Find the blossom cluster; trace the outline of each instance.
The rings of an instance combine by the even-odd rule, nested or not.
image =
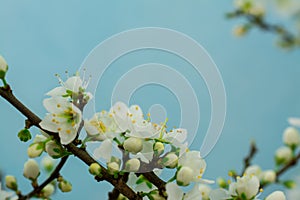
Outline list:
[[[85,106],[93,96],[87,90],[88,83],[84,81],[77,74],[68,78],[65,82],[60,79],[61,86],[55,88],[46,94],[50,97],[45,99],[43,103],[48,113],[39,124],[42,134],[36,134],[27,151],[29,159],[24,165],[23,176],[30,181],[34,189],[38,187],[38,181],[41,171],[41,167],[35,159],[44,153],[48,155],[42,162],[42,166],[48,174],[54,170],[54,160],[72,155],[66,146],[72,144],[84,149],[89,145],[97,146],[92,154],[93,158],[99,162],[92,163],[89,167],[89,172],[94,176],[100,178],[106,173],[115,179],[126,174],[128,179],[126,184],[135,192],[145,199],[156,200],[250,200],[258,199],[263,190],[263,186],[277,182],[277,169],[286,165],[293,160],[300,144],[300,134],[296,127],[300,127],[300,120],[293,118],[289,119],[291,126],[286,129],[283,134],[283,146],[278,149],[275,154],[276,169],[270,169],[262,170],[259,165],[249,165],[240,177],[234,172],[230,172],[231,180],[227,181],[221,178],[217,180],[219,188],[214,190],[210,185],[215,181],[203,179],[207,164],[199,151],[189,150],[187,141],[188,131],[182,128],[173,128],[169,129],[167,125],[168,119],[160,123],[152,122],[150,113],[145,114],[139,105],[133,105],[129,106],[122,102],[117,102],[108,109],[96,113],[89,119],[84,118],[83,113]],[[58,189],[63,192],[71,192],[72,184],[59,174],[54,180],[39,191],[34,197],[45,199],[50,199],[52,195]],[[5,186],[16,193],[6,192],[0,188],[0,199],[18,199],[20,192],[17,180],[14,176],[8,175],[5,179]],[[169,170],[171,175],[167,180],[165,185],[161,188],[151,180],[146,178],[145,173],[152,172],[159,177],[163,170]],[[276,191],[266,197],[266,200],[286,200],[284,192]],[[31,139],[30,127],[25,127],[18,135],[21,141],[27,141]],[[5,60],[0,57],[0,70],[7,72]],[[294,184],[290,181],[285,181],[284,185],[289,188]],[[122,193],[118,199],[127,199]]]

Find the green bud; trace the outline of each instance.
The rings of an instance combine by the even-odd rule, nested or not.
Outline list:
[[[228,186],[228,185],[225,179],[223,178],[219,178],[218,177],[217,182],[220,188],[227,188]]]
[[[284,181],[283,184],[286,188],[291,189],[295,188],[296,187],[296,183],[292,180],[286,180],[288,181]]]
[[[65,180],[61,180],[63,181],[59,182],[58,186],[61,191],[64,192],[70,192],[72,189],[72,184],[69,182]]]
[[[29,130],[25,128],[26,129],[21,130],[18,134],[19,139],[23,142],[26,142],[32,138],[31,135],[31,134]]]

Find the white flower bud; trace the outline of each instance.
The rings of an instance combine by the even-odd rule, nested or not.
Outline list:
[[[15,191],[19,190],[18,189],[17,181],[15,177],[10,175],[9,175],[5,177],[6,187]]]
[[[250,175],[254,175],[259,177],[262,172],[261,168],[259,167],[261,166],[256,165],[252,165],[248,167],[247,167],[245,171],[245,174]]]
[[[152,191],[149,193],[149,197],[150,196],[152,200],[165,200],[165,198],[160,195],[158,190],[157,189]]]
[[[62,155],[63,150],[61,146],[56,143],[57,142],[50,140],[52,141],[47,142],[45,148],[46,151],[51,157],[57,159],[55,158],[60,158]]]
[[[182,186],[186,186],[190,184],[190,183],[193,179],[194,175],[192,174],[194,174],[193,170],[189,167],[181,167],[179,171],[177,172],[176,181],[177,179],[177,184]]]
[[[263,172],[262,175],[262,181],[270,183],[272,183],[276,181],[276,174],[274,170],[267,170]]]
[[[202,198],[202,200],[209,200],[209,195],[211,191],[211,188],[209,186],[202,184],[200,185],[199,186],[199,190],[201,194]]]
[[[259,179],[255,176],[251,175],[246,175],[240,178],[240,177],[237,178],[236,187],[236,192],[237,192],[239,196],[245,195],[246,199],[251,199],[255,196],[256,196],[259,190],[260,183]]]
[[[93,175],[97,176],[98,175],[101,173],[101,168],[99,164],[97,163],[92,163],[89,168],[89,172]]]
[[[43,195],[43,197],[49,197],[54,193],[55,189],[53,185],[51,184],[49,184],[45,186],[42,191]]]
[[[72,184],[69,182],[65,180],[61,180],[63,181],[60,181],[58,185],[59,189],[63,192],[68,192],[72,191]]]
[[[42,153],[44,149],[44,145],[41,143],[34,143],[32,144],[28,147],[27,152],[28,156],[31,158],[39,157]]]
[[[293,127],[289,127],[287,128],[286,128],[283,134],[283,141],[286,145],[293,146],[298,146],[300,142],[300,135],[297,129]]]
[[[6,73],[8,69],[8,67],[7,63],[4,58],[0,55],[0,79],[3,79],[4,78]]]
[[[154,145],[153,149],[156,153],[157,156],[158,154],[158,156],[162,154],[163,154],[164,150],[164,144],[161,142],[156,142]]]
[[[33,180],[37,179],[38,175],[39,177],[40,171],[39,166],[37,162],[35,160],[31,159],[29,159],[24,165],[24,169],[23,173],[24,177],[29,178],[27,179]]]
[[[124,145],[123,145],[125,150],[134,154],[135,154],[141,151],[143,147],[143,143],[142,139],[138,138],[131,137],[127,139],[126,139],[124,143]]]
[[[266,197],[266,200],[286,200],[286,198],[283,192],[279,191],[276,191],[272,193]]]
[[[47,156],[43,157],[43,158],[41,162],[42,165],[47,172],[51,172],[53,170],[55,162],[54,162],[53,158],[50,157],[50,156]]]
[[[285,147],[281,147],[278,149],[277,150],[275,154],[276,163],[279,164],[281,164],[289,162],[292,158],[293,154],[291,149],[289,147],[283,146]]]
[[[162,160],[162,163],[165,167],[170,168],[175,168],[177,166],[178,162],[178,157],[175,153],[171,152],[172,153],[168,153]]]
[[[120,166],[117,162],[111,162],[107,164],[107,166],[108,172],[112,175],[115,173],[119,172]]]
[[[140,166],[140,161],[138,159],[134,158],[129,160],[128,160],[125,165],[125,170],[129,172],[137,172],[139,170]]]

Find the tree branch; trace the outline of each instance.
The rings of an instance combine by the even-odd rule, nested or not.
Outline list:
[[[93,163],[97,163],[101,166],[102,170],[102,176],[97,178],[100,180],[105,180],[112,184],[118,190],[128,198],[131,199],[139,200],[143,199],[137,194],[122,180],[121,175],[120,177],[116,179],[112,176],[108,174],[107,170],[95,160],[84,150],[79,148],[75,145],[71,143],[65,146],[68,150],[89,166]],[[58,137],[58,133],[52,133],[41,128],[39,124],[42,120],[36,115],[32,112],[13,95],[12,91],[8,85],[7,87],[3,88],[4,87],[0,87],[0,96],[1,96],[5,99],[19,111],[31,121],[32,125],[33,125],[46,132],[50,135]]]
[[[242,177],[243,175],[244,174],[246,169],[251,165],[251,162],[254,157],[256,154],[258,150],[256,146],[255,142],[252,142],[250,146],[250,150],[248,155],[244,158],[244,164],[243,169],[241,175]]]

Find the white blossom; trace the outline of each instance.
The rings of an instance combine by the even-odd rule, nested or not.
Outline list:
[[[48,112],[49,112],[40,124],[41,127],[46,130],[53,132],[58,132],[60,138],[61,144],[68,144],[70,143],[76,138],[78,129],[80,125],[81,121],[81,117],[82,115],[80,110],[74,105],[66,99],[58,97],[55,97],[51,98],[45,99],[43,103]]]
[[[260,183],[259,178],[253,175],[246,175],[242,177],[237,177],[237,182],[234,182],[230,184],[229,188],[229,192],[230,192],[232,196],[237,196],[241,197],[243,194],[247,199],[251,199],[253,198],[258,194],[259,190]]]
[[[89,137],[93,140],[97,140],[102,141],[109,138],[109,139],[113,139],[115,137],[122,131],[118,129],[118,126],[115,121],[112,114],[104,110],[99,113],[94,114],[94,116],[89,120],[85,120],[84,125],[86,131]]]
[[[197,182],[212,183],[212,181],[207,181],[209,180],[202,179],[203,174],[205,171],[206,167],[206,163],[204,159],[200,156],[200,152],[196,151],[188,151],[180,157],[179,158],[178,162],[178,166],[181,167],[177,173],[177,181],[180,182],[181,182],[183,177],[178,176],[178,174],[182,174],[181,173],[189,175],[189,171],[192,171],[192,177],[185,177],[184,185],[188,185],[189,184],[188,181],[191,182]],[[184,170],[183,172],[179,172],[182,170]]]
[[[48,96],[57,97],[75,96],[78,95],[79,92],[82,92],[84,96],[88,100],[92,98],[92,97],[91,93],[85,91],[87,87],[88,83],[83,81],[77,73],[77,75],[69,77],[64,83],[60,78],[60,84],[62,85],[53,89],[47,93]]]
[[[12,192],[8,192],[4,190],[2,190],[1,181],[0,184],[0,200],[7,200],[5,199],[13,200],[17,200],[18,198],[18,196],[14,196],[14,193]]]
[[[181,190],[177,184],[171,182],[166,184],[166,191],[168,195],[168,196],[167,200],[205,200],[202,195],[203,190],[202,189],[204,188],[200,188],[198,184],[194,184],[196,185],[189,191],[185,193]]]

